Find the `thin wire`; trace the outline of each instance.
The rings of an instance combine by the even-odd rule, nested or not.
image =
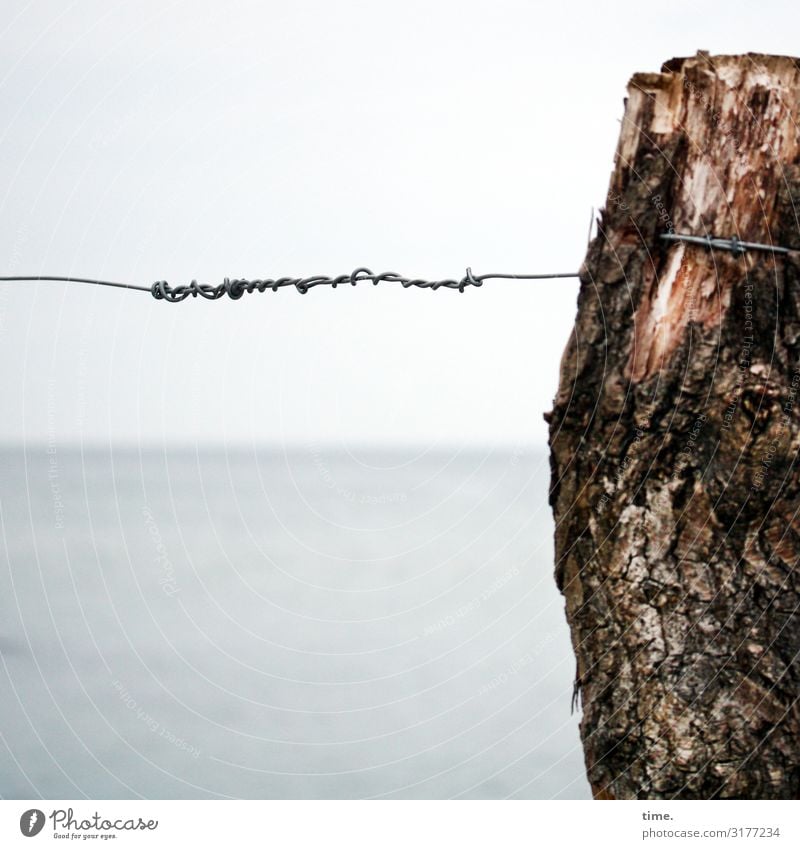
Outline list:
[[[35,281],[75,282],[87,284],[97,285],[151,292],[151,287],[142,286],[109,281],[85,278],[52,276],[11,276],[9,277],[0,277],[0,282]]]
[[[201,284],[194,280],[184,285],[171,286],[165,281],[158,281],[149,287],[88,278],[49,276],[20,276],[0,277],[0,282],[23,281],[42,281],[73,282],[122,288],[148,292],[156,299],[179,303],[189,297],[200,297],[211,300],[216,300],[226,295],[234,299],[240,298],[243,294],[292,287],[302,294],[317,286],[329,285],[335,288],[340,285],[355,285],[360,282],[371,282],[375,285],[382,282],[398,283],[405,288],[413,287],[434,289],[445,288],[458,289],[461,293],[469,286],[480,287],[486,279],[545,279],[577,277],[578,273],[538,274],[533,275],[492,273],[475,276],[469,267],[461,280],[449,279],[430,281],[422,279],[404,277],[394,272],[375,274],[363,266],[350,274],[330,277],[320,275],[304,278],[284,278],[251,280],[226,278],[218,285]]]
[[[555,273],[547,274],[521,275],[497,273],[485,274],[477,276],[474,279],[481,282],[484,280],[493,278],[500,279],[545,279],[568,278],[575,278],[579,277],[579,273]]]

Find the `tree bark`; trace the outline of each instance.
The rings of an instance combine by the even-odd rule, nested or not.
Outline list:
[[[800,462],[800,256],[750,252],[743,256],[659,238],[666,231],[800,247],[799,59],[767,55],[717,56],[670,60],[659,73],[637,74],[631,79],[607,201],[581,272],[576,326],[562,360],[558,393],[549,415],[557,582],[563,594],[577,661],[576,689],[583,707],[581,733],[594,798],[798,798],[800,794],[800,572]]]

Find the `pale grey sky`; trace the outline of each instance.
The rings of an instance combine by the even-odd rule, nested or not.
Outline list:
[[[0,273],[93,275],[130,282],[342,273],[361,265],[419,276],[460,276],[468,264],[477,272],[573,271],[583,259],[590,209],[603,203],[628,79],[634,71],[657,70],[663,60],[697,51],[797,53],[798,7],[788,2],[673,2],[669,4],[568,2],[234,2],[5,2],[0,22]],[[560,358],[574,315],[577,280],[492,283],[464,294],[368,287],[244,296],[240,301],[159,303],[144,294],[57,284],[0,284],[0,389],[3,399],[0,440],[201,441],[301,443],[542,444]]]

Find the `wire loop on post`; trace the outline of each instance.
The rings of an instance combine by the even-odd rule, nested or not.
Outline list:
[[[735,235],[729,238],[718,237],[710,235],[704,236],[696,236],[688,234],[665,233],[661,235],[661,239],[667,241],[683,242],[691,244],[696,244],[707,248],[727,251],[736,256],[742,256],[748,251],[758,251],[776,254],[788,254],[796,251],[786,247],[760,243],[742,241]]]

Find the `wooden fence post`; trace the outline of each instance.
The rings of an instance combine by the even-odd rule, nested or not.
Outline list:
[[[583,266],[575,328],[562,360],[559,389],[549,419],[558,585],[563,593],[577,661],[576,683],[583,709],[581,732],[589,778],[595,798],[800,798],[800,458],[800,254],[734,253],[659,238],[665,232],[721,236],[800,248],[800,59],[769,55],[713,56],[702,54],[667,62],[660,73],[635,74],[630,83],[607,201]]]

